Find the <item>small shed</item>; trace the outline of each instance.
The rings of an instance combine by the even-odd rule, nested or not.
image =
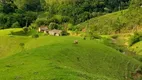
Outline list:
[[[62,34],[62,30],[58,30],[55,29],[48,31],[49,35],[57,36],[61,36]]]
[[[48,27],[46,26],[42,26],[38,28],[39,33],[40,32],[44,32],[48,31]]]

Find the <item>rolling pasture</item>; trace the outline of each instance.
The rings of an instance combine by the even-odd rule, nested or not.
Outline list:
[[[134,78],[136,77],[131,74],[136,74],[139,69],[141,69],[141,63],[138,61],[130,57],[128,57],[119,52],[114,49],[107,46],[101,43],[97,40],[91,40],[87,38],[87,40],[84,40],[80,37],[64,36],[60,37],[48,36],[41,36],[38,38],[33,38],[30,36],[13,36],[5,34],[4,34],[0,36],[0,56],[0,79],[5,80],[37,80],[35,79],[44,80],[114,80],[139,79],[139,77]],[[79,43],[77,44],[73,44],[74,39],[79,41]],[[25,45],[21,46],[20,47],[20,43],[22,43]],[[7,34],[9,30],[5,30]]]

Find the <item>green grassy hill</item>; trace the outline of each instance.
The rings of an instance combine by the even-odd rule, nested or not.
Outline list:
[[[113,47],[108,46],[99,39],[91,40],[87,37],[86,41],[82,37],[64,36],[57,37],[53,36],[49,36],[41,33],[38,38],[34,38],[31,36],[37,32],[29,32],[29,35],[21,35],[22,29],[18,28],[16,29],[12,29],[0,30],[0,79],[3,80],[142,80],[142,63],[139,61],[118,51]],[[87,21],[76,26],[80,30],[85,28],[89,29],[95,33],[106,34],[118,33],[123,32],[133,32],[141,30],[142,8],[140,8],[141,4],[136,4],[141,1],[132,0],[135,2],[131,2],[131,5],[136,3],[135,7],[131,6],[129,9],[109,14],[99,17],[91,19]],[[138,54],[142,54],[141,46],[142,42],[138,42],[132,46],[132,50],[133,50]],[[125,44],[127,40],[128,36],[126,37],[121,36],[115,42],[118,44]],[[46,0],[47,3],[54,4],[56,1],[61,3],[67,0]],[[73,44],[74,40],[78,40],[80,42],[77,44]],[[114,46],[116,44],[111,44]],[[125,38],[125,40],[121,40]],[[72,1],[78,1],[74,0]]]
[[[112,13],[102,16],[95,18],[93,18],[76,26],[77,27],[82,29],[83,28],[89,28],[89,29],[93,28],[95,33],[96,32],[103,34],[109,34],[114,32],[113,25],[117,19],[118,17],[122,15],[122,13],[127,12],[125,11],[127,10],[123,11]]]
[[[17,32],[22,30],[22,28],[14,28],[12,29],[13,28],[9,29],[0,30],[0,36],[6,36],[11,34],[11,32]]]
[[[10,55],[4,57],[6,58],[0,59],[0,79],[5,80],[14,80],[12,79],[19,80],[33,80],[37,79],[58,80],[125,80],[127,79],[134,80],[134,76],[130,75],[133,73],[137,73],[137,69],[141,69],[141,63],[138,61],[132,58],[128,57],[105,45],[100,43],[96,40],[83,40],[82,38],[78,37],[63,37],[45,36],[41,36],[37,39],[25,36],[21,38],[21,36],[15,36],[13,37],[14,41],[8,39],[12,38],[11,37],[5,36],[1,36],[1,39],[5,37],[6,37],[8,41],[4,42],[2,42],[6,40],[2,40],[0,41],[1,43],[0,44],[4,43],[7,45],[3,45],[2,48],[6,47],[10,45],[14,45],[11,47],[6,49],[8,50],[2,54],[8,54]],[[15,41],[18,42],[22,42],[26,45],[21,49],[19,48],[21,48],[18,43],[11,43]],[[10,53],[10,49],[15,50],[17,49],[21,51],[15,51],[16,54],[11,55]],[[72,43],[74,40],[78,40],[79,44],[76,45]],[[139,79],[138,78],[137,76],[135,80]]]
[[[12,37],[11,32],[18,32],[22,30],[21,28],[16,28],[18,29],[10,29],[0,30],[0,58],[3,58],[17,53],[18,51],[19,53],[22,49],[20,45],[20,43],[24,43],[28,41],[29,39],[29,37],[25,36],[13,36]]]

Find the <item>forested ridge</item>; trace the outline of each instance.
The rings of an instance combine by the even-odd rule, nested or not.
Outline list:
[[[142,1],[140,0],[131,0],[129,5],[128,9],[122,10],[108,14],[101,16],[100,16],[96,18],[91,18],[91,19],[86,21],[82,23],[77,25],[76,28],[78,28],[78,30],[82,30],[84,28],[89,28],[89,29],[91,32],[92,33],[96,32],[100,34],[112,34],[127,33],[131,33],[141,31],[142,21],[142,15],[141,17],[142,11]]]
[[[125,9],[127,9],[129,4],[129,0],[51,0],[53,1],[49,0],[0,0],[0,29],[19,27],[30,27],[28,26],[38,27],[42,25],[48,25],[51,23],[53,23],[61,26],[65,23],[72,24],[70,25],[75,25],[85,21],[92,18],[109,13]]]

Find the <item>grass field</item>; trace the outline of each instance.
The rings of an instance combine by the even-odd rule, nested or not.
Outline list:
[[[46,35],[41,33],[37,33],[37,30],[32,30],[27,33],[28,34],[24,33],[22,28],[15,28],[0,30],[0,80],[142,80],[142,48],[141,50],[142,45],[142,41],[138,42],[130,47],[128,46],[128,42],[133,32],[137,31],[137,32],[142,30],[141,26],[142,20],[142,8],[140,8],[141,5],[139,0],[135,2],[129,6],[131,7],[125,10],[112,13],[104,15],[99,17],[93,18],[87,21],[82,23],[75,26],[76,30],[72,32],[73,34],[72,36],[62,36],[58,37]],[[100,39],[96,39],[92,40],[87,36],[85,41],[80,35],[87,35],[84,33],[79,33],[83,29],[85,30],[86,27],[86,31],[91,32],[91,31],[98,34],[103,34]],[[78,0],[45,0],[49,5],[57,3],[60,4],[67,4]],[[131,5],[137,4],[138,2],[137,8],[132,8]],[[77,29],[80,30],[78,35],[74,35]],[[79,44],[73,44],[74,40],[78,40]],[[38,34],[40,36],[37,38],[33,38],[33,36]],[[46,13],[39,17],[45,17]],[[126,54],[132,52],[130,55]],[[114,34],[118,32],[120,34]],[[133,52],[137,54],[133,54]],[[41,5],[44,6],[44,4]],[[87,4],[89,3],[84,3]],[[63,6],[58,6],[61,7]],[[19,15],[14,15],[17,16]],[[59,16],[54,16],[57,17]]]
[[[15,29],[12,29],[0,30],[0,58],[3,58],[14,54],[21,51],[22,49],[19,44],[22,43],[26,43],[29,39],[29,37],[19,36],[14,36],[10,35],[12,31],[13,32],[17,32],[23,30],[19,28]]]
[[[33,38],[29,36],[15,36],[7,35],[12,30],[4,30],[0,31],[0,35],[1,33],[0,40],[0,59],[0,79],[5,80],[37,80],[35,79],[42,80],[122,80],[131,79],[133,80],[133,75],[132,77],[131,73],[135,73],[141,67],[141,63],[138,61],[132,58],[126,56],[112,48],[109,47],[102,44],[97,40],[91,40],[87,38],[87,40],[84,40],[80,37],[76,37],[66,36],[62,37],[46,36],[41,36],[38,38]],[[74,45],[73,42],[74,40],[78,40],[80,44]],[[26,44],[22,47],[18,44],[22,43]],[[16,31],[17,31],[17,29],[11,29]],[[3,34],[1,34],[2,31]]]
[[[17,32],[23,30],[20,28],[15,28],[11,29],[13,28],[10,29],[0,30],[0,36],[6,36],[11,34],[11,32]]]

